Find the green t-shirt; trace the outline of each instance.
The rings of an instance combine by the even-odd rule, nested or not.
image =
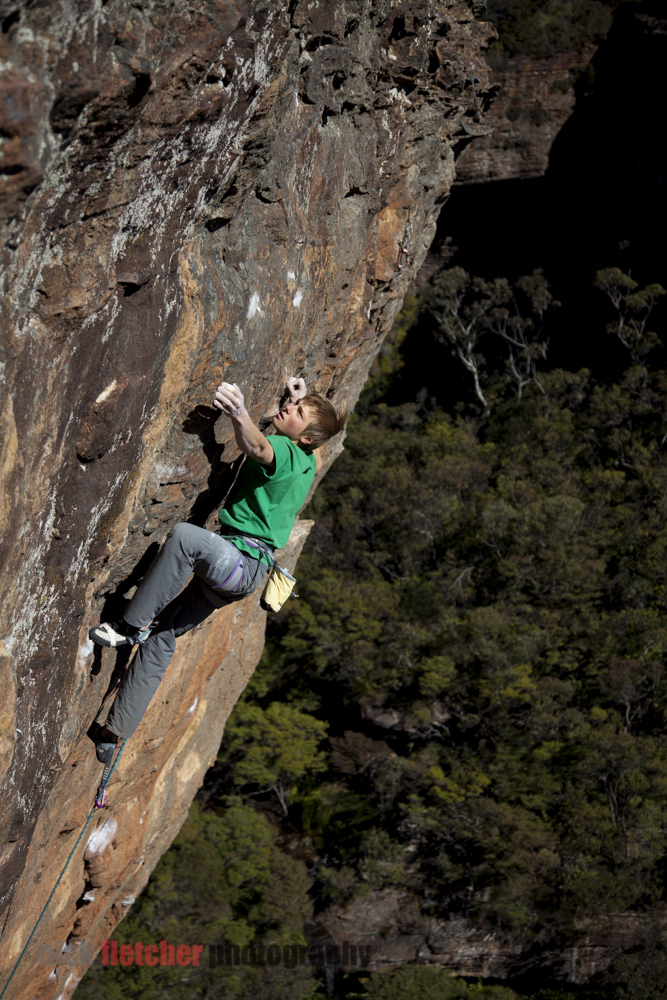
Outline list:
[[[270,438],[275,457],[275,467],[262,465],[249,457],[244,462],[230,503],[218,515],[223,535],[228,528],[231,533],[239,532],[262,540],[275,548],[281,548],[287,543],[296,516],[303,505],[314,478],[316,459],[312,453],[308,453],[285,436],[273,434]],[[240,550],[257,557],[259,551],[240,540],[234,543]]]

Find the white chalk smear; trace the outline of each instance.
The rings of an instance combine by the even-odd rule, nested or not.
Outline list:
[[[298,308],[303,298],[303,291],[301,287],[299,287],[296,292],[293,299],[292,304],[294,308]]]
[[[71,973],[65,982],[62,993],[58,996],[57,1000],[65,1000],[71,996],[82,977],[74,973]]]
[[[292,281],[296,280],[296,278],[295,273],[291,270],[287,272],[287,279],[288,281]]]
[[[259,312],[261,316],[261,310],[259,307],[259,294],[256,292],[254,292],[250,300],[247,313],[247,319],[249,320],[253,318],[255,314]]]
[[[99,403],[107,399],[112,393],[115,389],[117,385],[117,381],[114,379],[110,385],[104,390],[100,393],[96,399],[96,403]]]
[[[114,817],[110,817],[99,830],[94,831],[88,841],[85,852],[85,856],[89,857],[100,853],[112,842],[117,830],[117,823]]]
[[[194,702],[188,710],[188,714],[189,714],[193,713],[198,703],[198,696],[196,696]]]

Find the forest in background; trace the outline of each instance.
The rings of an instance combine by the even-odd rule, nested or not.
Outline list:
[[[612,25],[613,13],[622,3],[635,2],[635,0],[487,0],[487,16],[498,32],[498,39],[492,44],[487,58],[491,66],[497,68],[508,56],[521,55],[543,58],[562,52],[576,49],[606,36]]]
[[[457,980],[444,970],[409,964],[393,972],[329,977],[306,965],[189,970],[91,967],[77,995],[124,997],[320,998],[514,1000],[651,1000],[663,992],[667,757],[665,753],[665,437],[667,422],[660,283],[667,277],[649,266],[652,249],[618,225],[614,252],[589,260],[585,278],[594,305],[585,312],[586,345],[562,324],[581,308],[560,275],[556,307],[539,251],[522,271],[475,271],[470,252],[407,302],[350,425],[346,446],[305,513],[317,523],[297,570],[299,599],[272,621],[263,662],[229,722],[220,755],[179,836],[114,936],[120,942],[168,940],[304,948],[317,913],[389,888],[403,894],[405,911],[415,923],[461,916],[526,948],[567,948],[584,925],[604,930],[611,913],[635,911],[647,922],[645,941],[584,989],[534,980],[506,985]],[[563,16],[588,39],[615,3],[490,3],[502,33],[496,54],[540,54],[541,36],[557,46],[553,25]],[[476,366],[484,403],[474,391],[474,373],[461,362],[466,353]]]
[[[438,275],[403,311],[350,425],[345,448],[305,512],[317,522],[299,564],[299,596],[272,622],[261,664],[228,723],[218,765],[172,849],[161,860],[146,890],[116,932],[118,941],[173,939],[203,943],[305,945],[307,926],[317,911],[381,889],[394,888],[423,920],[461,916],[524,947],[568,946],[584,926],[601,927],[612,913],[634,911],[654,921],[654,938],[619,964],[599,995],[650,999],[641,984],[664,969],[664,945],[657,939],[664,907],[667,789],[665,652],[667,379],[657,336],[645,321],[662,288],[637,289],[620,269],[598,273],[600,327],[625,340],[629,366],[610,383],[588,370],[539,370],[539,309],[550,293],[540,273],[515,284],[467,279],[454,267]],[[424,401],[388,406],[382,398],[400,364],[400,340],[425,310],[435,339],[458,353],[452,318],[461,286],[458,318],[467,329],[473,315],[492,347],[476,354],[486,407],[473,391],[446,407]],[[318,996],[322,988],[309,968],[193,970],[199,995],[258,998]],[[340,996],[393,997],[423,989],[409,975],[438,977],[435,996],[515,997],[505,986],[471,986],[440,971],[407,968],[350,985]],[[107,969],[94,966],[79,991],[104,979],[105,996],[187,996],[196,984],[180,970]],[[527,341],[519,350],[496,331],[499,325]],[[519,388],[511,370],[524,363],[528,382]],[[568,990],[523,996],[570,998]],[[522,287],[537,296],[532,317]]]

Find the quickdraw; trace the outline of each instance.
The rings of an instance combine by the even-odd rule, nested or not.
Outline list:
[[[410,243],[412,232],[412,226],[410,213],[407,220],[403,239],[396,241],[399,247],[396,267],[399,271],[410,266],[411,262],[410,251]]]

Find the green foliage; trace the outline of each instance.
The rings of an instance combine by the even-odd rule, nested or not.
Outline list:
[[[455,978],[449,971],[430,966],[413,964],[407,964],[389,973],[374,973],[364,984],[364,992],[354,995],[360,1000],[406,1000],[406,998],[419,998],[419,1000],[519,1000],[518,994],[509,988],[498,985],[488,985],[480,983],[470,984],[461,979]]]
[[[326,734],[326,724],[289,705],[273,701],[265,711],[259,705],[242,702],[228,723],[226,735],[226,754],[236,758],[234,768],[235,779],[239,787],[254,785],[261,791],[275,791],[286,816],[292,786],[307,775],[313,775],[325,769],[325,755],[317,749]]]
[[[579,48],[606,35],[611,25],[613,11],[623,0],[488,0],[488,16],[497,29],[499,36],[491,51],[493,65],[493,56],[524,55],[542,58],[561,52]]]
[[[425,924],[463,916],[488,933],[498,929],[525,948],[573,939],[614,912],[636,911],[659,918],[665,889],[667,757],[664,735],[667,721],[667,473],[664,462],[667,416],[667,373],[648,368],[646,318],[662,291],[656,284],[640,289],[630,276],[609,268],[595,278],[617,312],[613,333],[626,338],[634,365],[613,385],[601,384],[588,370],[535,372],[518,393],[500,376],[488,376],[483,388],[493,406],[481,419],[377,402],[377,386],[369,391],[362,416],[351,417],[345,451],[322,482],[308,512],[317,521],[299,565],[300,598],[274,619],[260,667],[228,723],[218,765],[226,792],[207,810],[196,807],[117,934],[118,941],[301,943],[313,905],[345,904],[357,897],[392,889]],[[539,346],[543,313],[554,304],[541,271],[515,282],[484,282],[452,268],[434,283],[429,308],[438,310],[455,350],[467,328]],[[316,997],[311,969],[103,970],[96,964],[78,992],[117,998],[205,995],[252,1000]],[[405,997],[513,1000],[516,994],[502,986],[466,983],[437,968],[411,965],[363,981],[364,1000]],[[665,948],[649,944],[617,962],[612,978],[620,1000],[653,1000]],[[309,875],[303,862],[277,849],[270,815],[315,862]],[[571,993],[543,989],[532,1000],[575,1000]]]
[[[222,816],[204,810],[195,801],[187,820],[169,851],[162,856],[147,886],[112,936],[121,944],[168,942],[205,945],[199,967],[163,966],[102,966],[99,956],[77,989],[77,997],[111,1000],[152,999],[168,995],[175,1000],[189,1000],[194,995],[223,996],[229,1000],[315,999],[316,990],[310,965],[300,965],[296,968],[210,965],[208,944],[227,941],[240,947],[275,943],[280,945],[305,944],[303,927],[313,916],[307,893],[310,883],[304,864],[280,852],[274,845],[274,833],[261,813],[233,799]]]
[[[360,718],[357,729],[333,740],[328,779],[300,797],[302,827],[328,859],[317,873],[316,892],[323,901],[340,901],[386,885],[417,895],[425,914],[458,911],[529,941],[539,934],[570,934],[578,922],[614,910],[653,906],[664,892],[661,860],[666,844],[667,766],[663,738],[667,700],[665,605],[667,527],[662,452],[667,384],[662,373],[634,367],[613,387],[594,384],[588,372],[550,371],[518,401],[499,397],[482,435],[472,422],[438,413],[424,417],[412,406],[377,406],[365,419],[352,421],[345,452],[330,472],[311,505],[317,523],[301,562],[301,597],[275,625],[263,660],[276,692],[287,701],[309,683],[327,720]],[[364,733],[362,719],[388,728],[384,755],[381,741]]]
[[[649,318],[658,300],[667,292],[660,284],[654,283],[640,289],[638,284],[633,278],[616,267],[597,270],[594,285],[606,294],[616,313],[616,319],[607,326],[607,331],[617,337],[630,353],[633,363],[637,364],[654,348],[662,344],[655,333],[646,329]]]
[[[664,994],[665,970],[667,966],[667,948],[664,941],[660,941],[661,933],[659,927],[651,927],[649,934],[649,938],[643,945],[636,947],[619,958],[605,975],[599,978],[603,985],[612,984],[614,1000],[655,1000]]]
[[[548,989],[544,990],[540,990],[536,993],[531,995],[530,1000],[602,1000],[596,993],[592,995],[588,992],[584,995],[579,991],[575,994],[567,990],[557,990]]]
[[[525,388],[533,383],[544,391],[537,377],[538,363],[546,358],[548,342],[542,337],[542,326],[545,314],[551,308],[558,306],[540,269],[520,278],[513,287],[504,277],[491,281],[471,276],[461,267],[453,267],[439,272],[426,287],[423,297],[426,308],[436,320],[441,339],[450,345],[453,353],[473,377],[476,395],[487,411],[494,401],[485,397],[483,390],[485,360],[478,350],[480,339],[486,333],[494,334],[503,341],[506,350],[505,373],[520,399]]]

